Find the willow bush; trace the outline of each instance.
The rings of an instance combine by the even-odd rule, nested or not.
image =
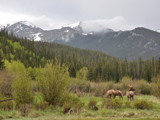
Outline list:
[[[45,100],[46,101],[50,104],[54,105],[58,105],[61,101],[62,100],[65,93],[65,91],[69,81],[69,77],[68,68],[64,65],[61,66],[57,61],[55,64],[50,63],[45,66],[45,67],[38,70],[37,73],[38,74],[36,78],[38,82],[38,84],[40,91],[43,95]]]

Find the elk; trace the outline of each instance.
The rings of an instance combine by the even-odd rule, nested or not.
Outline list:
[[[116,98],[114,97],[118,96],[123,99],[123,96],[121,91],[120,90],[116,90],[110,89],[112,90],[108,90],[107,93],[107,97],[109,97],[112,98],[110,97]]]
[[[126,93],[127,98],[128,96],[128,100],[131,100],[129,101],[133,100],[134,95],[135,93],[135,89],[132,87],[134,86],[128,85],[129,87],[129,89]]]

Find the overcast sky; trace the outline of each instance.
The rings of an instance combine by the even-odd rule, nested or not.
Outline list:
[[[132,29],[136,27],[141,26],[149,28],[155,30],[160,29],[160,0],[0,0],[0,24],[2,25],[19,21],[27,21],[31,22],[40,27],[44,29],[52,29],[56,27],[64,24],[68,24],[73,23],[79,21],[84,21],[84,27],[92,27],[93,23],[95,26],[93,27],[101,26],[110,28],[116,30],[123,30]]]

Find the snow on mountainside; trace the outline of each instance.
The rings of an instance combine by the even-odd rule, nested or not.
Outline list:
[[[26,21],[20,21],[19,23],[23,24],[27,26],[29,26],[33,28],[36,27],[36,26],[31,23],[30,23]]]
[[[112,32],[114,30],[108,29],[104,31],[96,32],[92,31],[84,32],[82,27],[81,26],[82,22],[77,22],[70,24],[64,25],[60,27],[56,28],[52,30],[44,30],[38,27],[37,27],[31,23],[30,23],[26,21],[21,21],[16,23],[8,25],[7,26],[8,31],[11,32],[13,31],[14,34],[20,37],[26,38],[30,40],[41,41],[48,41],[52,42],[55,41],[55,40],[68,42],[75,37],[76,34],[80,34],[84,36],[102,33]]]
[[[17,36],[29,39],[30,40],[40,41],[41,40],[40,36],[41,35],[37,33],[42,33],[43,31],[41,28],[37,27],[31,23],[30,23],[26,21],[21,21],[13,24],[11,24],[7,25],[6,27],[9,33],[11,33],[13,30],[13,33]]]
[[[157,30],[155,31],[160,33],[160,30]]]
[[[39,35],[42,33],[35,33],[37,34],[32,34],[34,37],[35,42],[36,41],[40,41],[41,39]]]

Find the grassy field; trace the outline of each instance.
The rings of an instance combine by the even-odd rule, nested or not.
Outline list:
[[[126,120],[130,119],[139,120],[160,120],[160,99],[157,98],[153,96],[141,95],[143,96],[136,96],[135,99],[144,99],[148,101],[153,103],[153,109],[151,110],[137,110],[133,105],[133,100],[131,103],[131,107],[129,108],[124,107],[124,105],[121,106],[123,107],[116,109],[110,109],[102,108],[102,104],[103,98],[97,97],[91,97],[89,96],[81,97],[81,100],[85,103],[84,107],[81,111],[80,113],[68,114],[63,114],[62,112],[62,108],[56,108],[48,109],[44,111],[39,110],[39,111],[32,109],[27,117],[21,117],[19,111],[14,110],[12,111],[0,111],[0,119],[6,119],[18,120],[16,119],[23,120],[44,120],[63,119],[71,119],[71,120],[75,119],[82,120],[86,119],[88,120],[92,120],[96,119],[101,120],[107,119],[108,120]],[[93,99],[97,101],[97,107],[100,109],[97,111],[95,111],[88,109],[88,104],[90,100],[94,100]],[[127,100],[126,95],[123,100],[123,102],[124,104]]]

